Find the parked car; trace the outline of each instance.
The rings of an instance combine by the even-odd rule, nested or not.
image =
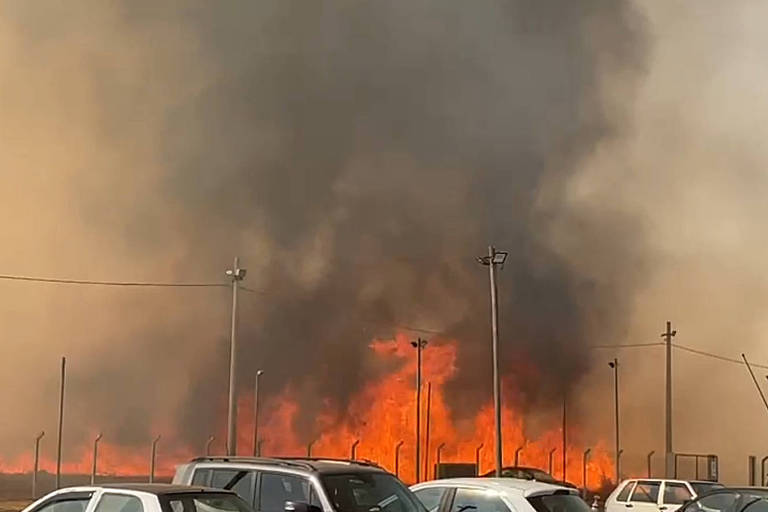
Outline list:
[[[575,489],[536,481],[507,478],[479,478],[464,478],[437,480],[414,485],[410,488],[429,512],[590,512],[590,507],[584,502]]]
[[[252,508],[233,492],[195,487],[164,484],[117,484],[66,488],[55,491],[29,505],[23,512],[205,512],[253,512]]]
[[[633,479],[623,481],[607,498],[605,505],[605,512],[629,512],[626,510],[631,508],[633,512],[656,512],[660,511],[674,512],[687,502],[699,496],[715,490],[724,488],[721,484],[713,482],[660,479]]]
[[[681,512],[768,512],[768,489],[764,488],[721,488],[698,497],[687,503],[681,508]]]
[[[375,464],[360,461],[302,458],[220,457],[201,457],[178,467],[173,482],[179,484],[193,484],[225,489],[234,491],[258,512],[424,512],[421,504],[406,486],[397,478]]]
[[[556,479],[550,474],[542,470],[535,468],[515,466],[510,467],[502,467],[502,478],[514,478],[526,480],[531,480],[569,487],[576,489],[577,487],[570,483]],[[492,478],[496,476],[495,469],[481,476],[485,478]]]

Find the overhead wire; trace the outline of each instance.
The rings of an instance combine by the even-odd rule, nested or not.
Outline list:
[[[743,366],[745,365],[743,360],[728,357],[696,349],[686,346],[674,343],[671,345],[677,349],[687,352],[706,357]],[[763,369],[768,369],[768,365],[755,363],[749,363],[753,366]]]
[[[153,282],[131,281],[113,281],[91,280],[60,278],[52,278],[31,276],[11,275],[0,275],[0,280],[20,281],[44,283],[85,285],[100,286],[141,287],[225,287],[230,285],[223,283],[185,282]]]

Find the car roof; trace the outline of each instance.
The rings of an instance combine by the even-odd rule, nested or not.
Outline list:
[[[230,491],[224,491],[220,489],[209,488],[200,486],[193,486],[173,484],[153,483],[121,483],[117,484],[110,484],[96,485],[94,487],[106,490],[110,489],[135,491],[158,495],[185,493],[230,493]]]
[[[465,486],[493,490],[502,493],[510,494],[527,497],[542,494],[551,494],[557,491],[573,494],[578,493],[573,489],[558,485],[536,481],[511,478],[453,478],[451,479],[441,479],[414,485],[410,488],[414,490],[427,487],[461,487]]]
[[[173,484],[151,483],[115,483],[113,484],[100,484],[85,486],[76,486],[59,489],[55,494],[59,494],[73,492],[92,492],[96,490],[108,491],[112,490],[123,491],[131,491],[152,494],[157,496],[184,493],[220,493],[235,494],[231,491],[204,487]]]
[[[215,464],[245,464],[259,466],[276,466],[322,474],[341,474],[367,472],[386,473],[384,469],[370,461],[326,458],[282,458],[226,456],[218,457],[199,457],[190,461],[194,464],[198,463]]]

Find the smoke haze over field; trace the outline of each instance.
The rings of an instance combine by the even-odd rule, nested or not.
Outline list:
[[[273,396],[289,384],[302,398],[301,432],[309,438],[316,411],[330,401],[341,415],[349,398],[364,382],[385,371],[368,353],[371,338],[391,336],[399,325],[436,329],[460,342],[458,377],[448,386],[457,404],[487,402],[490,364],[486,273],[474,260],[492,242],[511,253],[500,279],[506,396],[531,412],[546,414],[568,387],[598,439],[610,436],[609,391],[604,363],[613,354],[589,352],[587,345],[656,340],[667,316],[680,328],[679,342],[719,351],[749,350],[760,342],[760,311],[768,296],[762,283],[764,155],[760,142],[763,38],[755,6],[686,9],[674,2],[639,7],[630,2],[339,2],[319,4],[279,1],[214,3],[206,2],[4,2],[0,8],[0,229],[0,273],[126,280],[225,282],[223,273],[236,253],[249,271],[240,311],[243,390],[257,366],[268,369],[264,392]],[[0,459],[24,451],[34,430],[54,431],[57,357],[70,356],[69,440],[83,443],[96,429],[122,445],[143,445],[156,431],[196,447],[221,424],[226,390],[228,289],[124,289],[0,282],[0,408],[15,418],[0,424]],[[645,376],[657,378],[658,354],[632,352],[626,364],[627,442],[649,451],[660,444],[662,382],[649,392]],[[679,358],[681,387],[693,409],[679,409],[680,436],[689,435],[695,451],[717,443],[687,421],[716,383],[689,384],[704,362]],[[658,414],[659,422],[639,431],[630,420]],[[731,380],[742,395],[750,391],[737,367]],[[737,350],[721,344],[725,335],[738,337]],[[752,415],[753,402],[745,398],[738,414]],[[758,449],[743,442],[739,454]]]

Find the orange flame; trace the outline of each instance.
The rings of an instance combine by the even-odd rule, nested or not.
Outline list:
[[[341,424],[330,412],[332,407],[326,402],[328,413],[315,418],[316,430],[321,433],[312,444],[312,456],[350,458],[353,442],[360,440],[356,450],[356,458],[374,461],[408,481],[415,482],[415,392],[416,357],[407,336],[399,333],[394,340],[376,340],[369,346],[376,356],[388,362],[393,360],[401,365],[398,370],[368,384],[354,396]],[[425,447],[426,429],[422,422],[422,454],[420,464],[422,479],[432,478],[438,447],[442,446],[440,462],[474,462],[479,446],[480,473],[490,471],[494,465],[494,417],[492,404],[484,405],[472,420],[456,422],[445,400],[443,385],[455,374],[457,347],[455,340],[430,345],[423,353],[423,383],[431,382],[431,397],[429,447]],[[562,476],[561,428],[553,429],[533,440],[526,436],[522,415],[508,406],[502,410],[504,463],[511,466],[516,448],[523,446],[519,464],[548,470],[550,450],[557,449],[552,473]],[[299,405],[289,386],[264,408],[270,412],[261,416],[260,437],[264,440],[261,454],[280,456],[306,456],[307,444],[295,432],[294,421],[300,413]],[[98,473],[102,475],[141,476],[148,474],[150,445],[141,448],[120,446],[104,442],[99,447]],[[188,460],[203,448],[176,447],[172,436],[164,435],[158,450],[155,475],[168,477],[173,474],[175,464]],[[613,464],[603,443],[593,447],[587,468],[588,487],[597,488],[613,474]],[[238,443],[240,453],[251,453],[252,447],[252,395],[239,397],[240,416]],[[582,486],[582,447],[572,444],[567,447],[567,479]],[[68,474],[90,474],[92,461],[92,445],[80,447],[78,460],[63,463],[62,472]],[[28,473],[32,467],[32,455],[28,453],[9,461],[0,460],[0,473]],[[41,457],[40,470],[55,472],[55,460]],[[395,448],[400,442],[399,467],[395,467]],[[426,418],[426,405],[422,403],[422,421]],[[221,441],[215,446],[220,454]]]

